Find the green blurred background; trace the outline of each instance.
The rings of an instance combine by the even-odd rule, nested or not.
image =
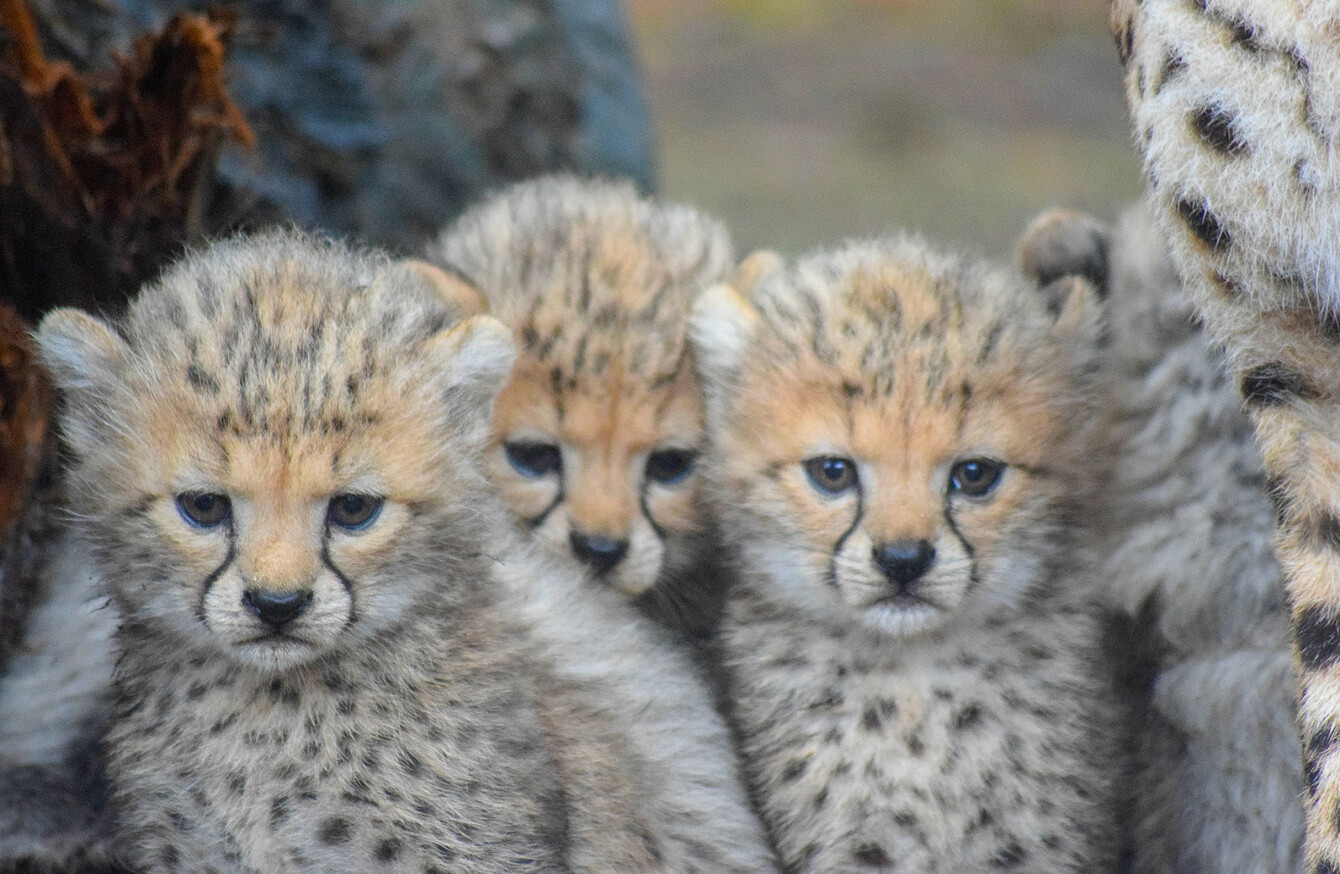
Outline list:
[[[989,255],[1006,258],[1029,217],[1050,206],[1076,207],[1107,218],[1139,195],[1141,184],[1121,91],[1120,72],[1102,0],[628,0],[656,134],[662,196],[700,205],[728,222],[742,251],[763,245],[790,252],[902,226]]]

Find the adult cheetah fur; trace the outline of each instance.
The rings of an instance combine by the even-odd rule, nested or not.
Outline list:
[[[1298,718],[1305,767],[1306,869],[1321,874],[1340,871],[1340,612],[1340,365],[1340,174],[1333,149],[1340,127],[1340,57],[1333,12],[1317,4],[1246,0],[1113,0],[1110,13],[1138,147],[1143,155],[1149,199],[1200,317],[1225,350],[1260,447],[1277,516],[1276,551],[1283,571],[1300,683]]]

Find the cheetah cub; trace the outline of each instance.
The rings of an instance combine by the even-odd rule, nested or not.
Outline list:
[[[758,830],[725,775],[701,785],[686,777],[703,734],[687,733],[657,758],[638,749],[626,712],[655,710],[614,677],[570,662],[549,634],[535,632],[523,581],[557,573],[516,544],[479,466],[493,399],[515,360],[509,331],[488,316],[458,322],[417,270],[289,233],[223,243],[185,260],[144,291],[119,325],[60,309],[42,322],[38,345],[65,398],[61,432],[72,454],[71,503],[121,621],[108,755],[126,862],[141,871],[424,872],[758,870],[740,861],[764,851],[733,844],[729,825],[712,831],[664,800],[666,791],[700,803],[699,818],[739,809],[746,844]],[[710,723],[711,709],[651,670],[663,706]],[[637,650],[621,628],[608,628],[601,638],[612,647]]]
[[[702,440],[702,399],[684,331],[692,300],[707,286],[726,279],[733,264],[732,247],[722,225],[690,208],[640,199],[631,185],[558,176],[522,183],[473,208],[447,229],[428,255],[483,296],[490,312],[513,329],[519,348],[518,362],[494,409],[494,437],[485,459],[490,474],[524,534],[552,553],[637,602],[656,617],[691,634],[705,634],[720,607],[719,591],[705,571],[712,535],[700,500],[701,480],[696,461]]]
[[[712,487],[740,575],[720,631],[730,698],[749,777],[785,864],[793,871],[1102,871],[1115,862],[1116,702],[1099,664],[1096,626],[1078,592],[1087,571],[1075,512],[1091,477],[1085,421],[1089,415],[1100,313],[1090,285],[1069,277],[1039,291],[1020,276],[938,254],[916,239],[900,238],[810,256],[763,279],[748,301],[728,286],[715,286],[695,304],[689,329],[707,389]]]

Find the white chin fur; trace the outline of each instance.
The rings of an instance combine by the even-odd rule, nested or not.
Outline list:
[[[884,634],[895,637],[908,637],[924,633],[942,624],[944,618],[943,611],[929,606],[917,604],[902,606],[881,603],[871,606],[862,612],[863,623]]]
[[[311,660],[321,654],[324,648],[295,639],[279,637],[257,641],[235,644],[229,647],[229,654],[238,661],[268,673],[280,672],[295,667]]]

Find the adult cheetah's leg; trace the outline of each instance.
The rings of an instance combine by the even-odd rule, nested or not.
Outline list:
[[[1138,145],[1142,148],[1149,194],[1200,313],[1213,333],[1224,342],[1262,450],[1278,512],[1276,547],[1286,578],[1301,686],[1299,712],[1307,780],[1307,859],[1315,874],[1340,873],[1340,515],[1340,155],[1340,4],[1315,0],[1112,0],[1111,13]]]

